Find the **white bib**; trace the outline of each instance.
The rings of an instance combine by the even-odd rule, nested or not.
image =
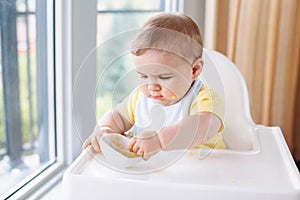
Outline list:
[[[186,95],[178,102],[174,104],[168,106],[164,106],[159,104],[152,98],[148,98],[142,93],[139,94],[138,100],[136,106],[135,113],[135,117],[134,134],[137,135],[141,132],[147,130],[158,131],[162,128],[173,124],[180,120],[189,115],[189,112],[191,104],[196,97],[202,85],[201,81],[198,77],[194,82],[192,86]]]

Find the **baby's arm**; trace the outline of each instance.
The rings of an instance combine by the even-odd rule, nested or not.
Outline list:
[[[221,122],[219,118],[215,114],[208,112],[201,112],[195,115],[189,116],[178,122],[172,125],[162,128],[158,133],[159,140],[161,144],[162,150],[169,150],[180,149],[193,148],[207,141],[215,135],[219,130],[221,126]]]
[[[82,149],[84,149],[91,145],[94,150],[98,153],[101,152],[100,147],[98,142],[102,135],[105,134],[114,133],[118,133],[122,134],[128,130],[132,127],[132,124],[125,119],[116,109],[112,109],[112,110],[108,112],[98,121],[96,126],[93,132],[86,141],[82,144]]]
[[[187,149],[196,147],[210,139],[211,137],[219,131],[221,125],[221,121],[215,114],[208,112],[201,112],[199,113],[185,118],[172,125],[162,128],[158,133],[153,131],[146,131],[142,133],[139,137],[134,137],[131,141],[130,146],[130,150],[141,155],[146,160],[150,158],[152,154],[157,152],[162,149],[164,150]]]

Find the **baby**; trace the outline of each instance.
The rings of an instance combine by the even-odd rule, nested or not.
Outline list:
[[[130,141],[129,150],[141,156],[146,160],[159,151],[165,150],[188,149],[198,147],[221,148],[226,148],[221,133],[224,128],[222,118],[224,110],[222,102],[217,94],[204,85],[199,77],[203,67],[204,63],[201,57],[203,48],[200,31],[196,23],[189,17],[183,14],[177,13],[163,13],[150,18],[144,25],[133,42],[132,48],[133,62],[136,67],[136,71],[139,77],[140,84],[126,99],[104,115],[98,122],[93,133],[84,143],[82,147],[84,149],[91,145],[96,152],[100,152],[99,140],[103,134],[118,133],[123,134],[132,128],[134,134],[133,138]]]

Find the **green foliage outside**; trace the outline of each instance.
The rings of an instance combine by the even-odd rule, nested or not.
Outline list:
[[[37,136],[37,109],[36,78],[36,57],[35,53],[31,53],[30,60],[31,65],[30,69],[31,89],[31,95],[29,95],[28,85],[27,72],[27,57],[26,53],[22,52],[18,54],[19,76],[19,96],[20,110],[21,124],[22,138],[23,144],[29,142],[30,138],[30,133],[31,131],[35,140]],[[4,122],[5,118],[4,108],[3,95],[3,89],[2,78],[1,76],[0,91],[0,115],[1,113],[0,120],[0,149],[5,148],[5,126]],[[30,121],[29,114],[32,114],[32,126],[30,129]],[[30,101],[32,105],[32,111],[30,112],[29,105]]]
[[[112,92],[116,84],[123,75],[129,70],[133,68],[133,64],[132,63],[129,55],[122,56],[118,54],[120,49],[125,49],[124,44],[129,41],[124,41],[124,43],[112,43],[103,53],[100,58],[97,58],[98,74],[102,73],[98,71],[106,70],[103,77],[100,77],[101,81],[97,88],[96,112],[97,120],[107,111],[111,108],[112,102]],[[134,13],[124,14],[118,13],[116,14],[111,14],[112,20],[111,18],[112,23],[105,35],[100,35],[101,39],[105,38],[113,40],[113,37],[124,32],[129,31],[140,28],[141,24],[149,17],[155,13]],[[107,56],[115,58],[114,62],[109,65],[111,66],[101,66],[101,61],[105,60]],[[118,92],[120,96],[124,96],[125,93],[128,93],[127,85],[123,85],[118,88]],[[129,4],[127,7],[131,7]],[[101,49],[101,43],[100,46]]]

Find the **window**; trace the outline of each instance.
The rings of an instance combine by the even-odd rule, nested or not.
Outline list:
[[[125,97],[133,88],[128,85],[128,81],[125,80],[129,78],[131,79],[130,84],[134,83],[132,73],[133,66],[131,63],[131,59],[128,47],[129,47],[125,40],[133,39],[131,37],[147,18],[164,11],[171,6],[172,2],[175,6],[175,1],[159,0],[144,1],[126,0],[117,1],[103,0],[98,0],[97,11],[98,9],[97,20],[97,75],[98,73],[96,100],[96,118],[99,119],[107,110],[111,108],[114,101],[117,102]]]
[[[11,1],[3,0],[0,4],[0,79],[0,186],[0,197],[6,198],[12,195],[18,190],[23,187],[50,166],[56,162],[56,150],[54,116],[54,78],[53,74],[54,70],[53,43],[53,23],[49,23],[49,16],[53,16],[54,4],[52,1],[20,0]]]

